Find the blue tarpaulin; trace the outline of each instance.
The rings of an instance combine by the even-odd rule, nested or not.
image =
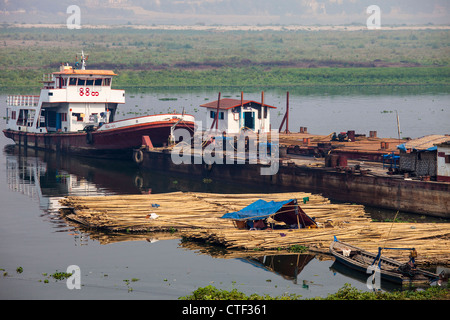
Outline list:
[[[437,146],[435,146],[431,147],[422,149],[418,149],[414,147],[410,148],[414,151],[435,151],[437,150]],[[406,152],[407,151],[406,146],[405,144],[401,144],[397,146],[398,149],[404,152]]]
[[[261,199],[260,199],[239,211],[228,213],[222,216],[221,218],[225,218],[239,220],[251,220],[255,221],[258,220],[265,219],[279,211],[284,205],[289,203],[293,201],[293,199],[277,202],[273,201],[267,202]]]
[[[286,223],[288,225],[296,225],[300,224],[304,227],[317,226],[314,220],[312,219],[299,207],[296,199],[291,199],[283,201],[272,201],[268,202],[260,199],[238,211],[225,214],[221,218],[238,220],[243,221],[254,221],[263,220],[272,217],[274,220]]]

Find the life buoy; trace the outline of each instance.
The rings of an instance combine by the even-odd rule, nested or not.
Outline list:
[[[135,178],[134,182],[136,187],[138,187],[140,190],[143,186],[143,182],[144,182],[142,177],[138,175]]]
[[[144,158],[142,150],[135,150],[133,155],[135,163],[139,164],[143,162],[143,158]]]

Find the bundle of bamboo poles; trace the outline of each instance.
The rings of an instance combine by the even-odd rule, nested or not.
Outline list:
[[[216,208],[212,205],[198,200],[190,194],[179,192],[167,194],[137,195],[127,195],[100,197],[67,197],[59,201],[61,205],[69,208],[69,210],[62,209],[68,219],[77,222],[86,227],[111,231],[161,231],[173,229],[178,229],[198,227],[212,218],[208,216],[211,212],[225,212],[224,208]],[[157,219],[152,219],[152,213],[156,215]]]
[[[375,222],[359,224],[347,224],[339,227],[311,229],[267,230],[256,231],[223,229],[195,230],[187,230],[183,232],[184,236],[191,239],[202,239],[212,243],[220,244],[229,249],[250,250],[274,250],[285,249],[295,245],[303,245],[314,251],[327,252],[330,244],[336,236],[340,241],[349,243],[375,253],[378,251],[378,247],[409,248],[414,248],[419,252],[418,263],[423,264],[429,264],[442,263],[446,265],[450,264],[450,224],[420,223],[396,223]],[[392,258],[407,261],[409,251],[392,250],[383,253]]]
[[[377,252],[378,247],[414,247],[419,253],[419,260],[425,263],[450,263],[450,224],[446,223],[396,223],[372,222],[362,205],[334,204],[324,197],[307,193],[235,194],[219,194],[174,192],[176,193],[81,197],[67,197],[61,200],[62,212],[68,219],[88,228],[117,232],[133,231],[137,232],[178,231],[178,236],[193,240],[200,240],[222,245],[228,249],[247,250],[280,250],[295,245],[302,245],[320,252],[328,252],[329,245],[335,236],[341,241],[346,242],[372,252]],[[232,220],[220,218],[226,213],[240,210],[258,199],[269,201],[278,201],[297,199],[300,206],[307,215],[315,219],[320,228],[308,229],[276,229],[256,230],[238,229]],[[390,251],[388,257],[407,259],[405,251]],[[310,199],[305,203],[301,202],[304,197]]]
[[[302,205],[303,210],[309,215],[326,221],[331,219],[336,223],[343,221],[362,221],[367,222],[369,218],[365,213],[362,206],[331,204],[329,200],[323,197],[306,193],[279,193],[259,195],[255,194],[215,194],[174,192],[176,193],[159,194],[82,197],[67,197],[59,201],[63,207],[62,211],[67,218],[89,228],[102,229],[109,231],[158,231],[174,229],[180,230],[189,229],[227,228],[235,230],[233,221],[219,218],[225,213],[237,211],[259,199],[263,198],[267,201],[280,201],[290,199],[299,199],[308,198],[308,202]],[[152,213],[156,215],[157,219],[152,219]]]

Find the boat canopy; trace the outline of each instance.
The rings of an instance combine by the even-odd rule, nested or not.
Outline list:
[[[272,201],[268,202],[260,199],[238,211],[225,214],[220,218],[228,219],[232,219],[240,221],[257,221],[266,219],[270,217],[276,221],[283,222],[289,225],[296,225],[300,224],[304,227],[315,227],[317,226],[316,222],[303,211],[298,204],[296,199],[291,199],[283,201]]]

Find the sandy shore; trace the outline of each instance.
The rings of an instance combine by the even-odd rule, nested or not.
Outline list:
[[[91,25],[85,24],[87,25],[81,25],[82,28],[89,29],[108,29],[123,28],[132,29],[155,30],[172,30],[215,31],[299,31],[356,31],[367,30],[366,25],[329,25],[319,26],[297,25],[213,25],[215,26],[209,25]],[[450,25],[403,25],[401,26],[382,26],[380,30],[450,30]],[[66,24],[8,24],[8,27],[27,28],[66,28]]]

